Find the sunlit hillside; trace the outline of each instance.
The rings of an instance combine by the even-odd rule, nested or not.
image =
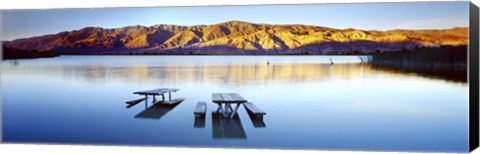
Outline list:
[[[183,26],[175,25],[156,25],[148,27],[144,26],[133,26],[111,29],[107,29],[99,27],[87,27],[83,29],[5,42],[6,47],[24,50],[32,50],[67,53],[92,54],[114,53],[121,54],[153,53],[160,54],[296,54],[300,53],[319,54],[332,53],[390,51],[404,49],[410,49],[420,46],[463,45],[468,44],[468,28],[458,28],[439,30],[405,30],[371,31],[352,29],[337,29],[325,27],[304,25],[283,25],[257,24],[239,21],[231,21],[212,25]]]

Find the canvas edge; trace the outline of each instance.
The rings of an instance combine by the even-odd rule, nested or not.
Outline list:
[[[469,106],[469,151],[471,152],[476,149],[479,145],[479,95],[478,97],[479,91],[479,9],[474,3],[470,2],[469,9],[469,45],[468,49],[469,53],[468,52],[469,60],[469,81],[468,79],[469,85],[469,97],[470,101]]]
[[[3,121],[3,91],[1,85],[0,88],[0,144],[3,143],[4,143],[3,126],[4,126]],[[3,60],[3,42],[1,38],[3,35],[3,10],[0,10],[0,61]],[[0,70],[0,84],[2,80],[2,74]]]
[[[468,56],[469,64],[468,68],[469,95],[469,150],[471,152],[479,147],[479,103],[479,36],[479,8],[473,3],[469,2],[469,33]],[[0,138],[0,143],[5,144],[3,136],[3,102],[0,98]],[[295,4],[256,4],[252,6],[269,5],[297,5]],[[2,40],[0,38],[0,59],[3,58]],[[417,3],[415,2],[368,2],[371,3]],[[148,6],[151,7],[196,7],[192,5],[193,6]],[[351,3],[339,3],[342,4],[363,4],[360,2],[353,2]],[[2,21],[2,11],[5,11],[0,9],[0,22]],[[0,36],[2,36],[2,24],[0,23]],[[244,6],[242,5],[217,5],[220,6]],[[311,3],[314,4],[337,4],[335,3]],[[105,7],[108,8],[131,8],[129,7]],[[28,9],[12,9],[15,10],[30,10]],[[69,8],[72,9],[86,9],[84,8]],[[215,5],[207,5],[202,7],[211,6],[217,6]],[[456,2],[454,1],[441,1],[444,2]],[[434,1],[422,1],[425,2],[436,2]],[[73,145],[71,144],[63,144],[66,145]],[[57,8],[50,8],[53,9],[59,9]],[[366,152],[364,151],[357,151],[360,152]],[[79,145],[85,145],[84,143]],[[35,144],[40,144],[38,143],[32,143]],[[0,87],[0,92],[2,90]],[[1,93],[0,93],[0,97],[1,98]],[[1,73],[0,76],[1,79]]]

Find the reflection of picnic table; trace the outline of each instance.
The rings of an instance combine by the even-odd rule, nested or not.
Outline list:
[[[136,115],[135,118],[150,119],[160,119],[175,108],[176,106],[182,102],[183,101],[179,101],[174,104],[167,104],[159,103],[153,104],[149,107],[146,106],[145,110],[144,110]]]
[[[236,115],[231,118],[227,119],[223,118],[223,114],[219,113],[212,112],[212,135],[213,139],[246,139],[247,137],[239,116],[237,115]]]
[[[241,104],[247,102],[247,100],[243,98],[243,97],[236,93],[212,93],[212,101],[218,105],[218,109],[215,111],[221,113],[224,117],[231,118],[237,113],[237,111]],[[236,104],[235,109],[232,108],[231,104]]]
[[[165,99],[164,93],[168,93],[169,97],[168,101],[172,101],[171,97],[171,93],[179,91],[179,89],[173,88],[161,88],[159,89],[150,90],[134,92],[133,94],[144,95],[146,100],[148,96],[148,95],[152,95],[154,100],[155,100],[155,96],[160,95],[162,96],[162,101],[166,100]]]

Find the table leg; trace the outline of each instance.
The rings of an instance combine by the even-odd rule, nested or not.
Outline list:
[[[225,112],[221,104],[219,103],[218,102],[218,107],[217,112],[220,111],[220,113],[223,115],[221,116],[226,116],[225,113]]]
[[[225,103],[225,106],[224,106],[226,114],[226,118],[227,116],[228,118],[231,111],[229,110],[229,106],[230,104],[229,103]]]
[[[149,108],[148,107],[148,96],[147,95],[143,95],[145,96],[145,109]]]
[[[228,105],[230,111],[233,111],[233,107],[232,109],[231,104]]]
[[[216,111],[217,112],[219,112],[221,110],[221,106],[222,105],[218,104],[217,103],[218,107]]]
[[[171,101],[171,92],[169,90],[169,101]]]
[[[241,105],[241,103],[237,103],[235,109],[234,111],[233,109],[233,112],[231,116],[229,117],[232,118],[233,118],[234,115],[238,113],[237,112],[238,109]]]
[[[231,113],[235,113],[235,111],[232,107],[233,104],[232,104],[229,106],[231,111],[233,112]]]

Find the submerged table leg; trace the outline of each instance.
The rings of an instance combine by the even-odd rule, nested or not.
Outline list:
[[[145,96],[145,109],[149,108],[148,107],[148,96],[147,95],[143,95]]]
[[[228,115],[227,104],[224,104],[222,108],[223,114],[222,113],[223,117],[226,117]]]
[[[222,105],[218,104],[217,103],[218,107],[216,111],[217,112],[221,111],[221,106]]]
[[[224,106],[226,114],[226,118],[227,116],[228,118],[231,112],[231,110],[229,110],[230,103],[229,105],[229,103],[225,103],[225,106]]]
[[[152,104],[155,104],[156,102],[156,100],[155,95],[152,95],[153,100],[152,98]]]
[[[169,90],[169,101],[171,101],[171,92]]]
[[[217,112],[218,112],[222,114],[222,116],[227,116],[225,114],[225,110],[223,108],[221,103],[217,103],[218,107]],[[219,111],[220,111],[221,112],[219,112]]]
[[[229,117],[232,118],[233,118],[236,113],[237,115],[238,108],[240,107],[241,103],[237,103],[235,109],[233,110],[233,114]]]
[[[230,111],[228,106],[230,105],[227,103],[226,103],[224,107],[226,112],[225,116],[226,114],[225,118],[228,118],[230,115]]]
[[[233,107],[232,109],[230,102],[228,106],[231,112],[232,110],[233,112]]]

